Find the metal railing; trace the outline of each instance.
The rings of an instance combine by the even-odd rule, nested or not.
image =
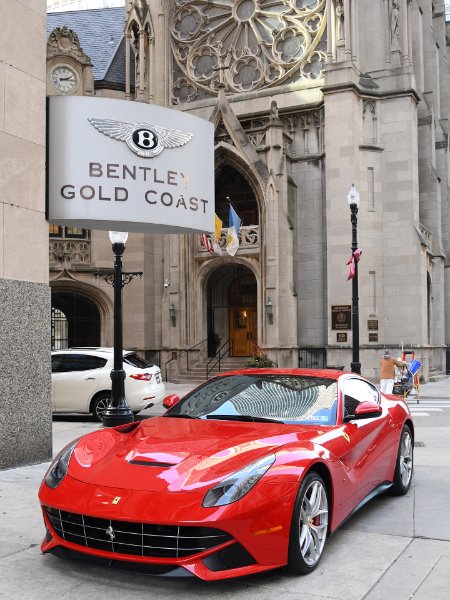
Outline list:
[[[165,380],[167,383],[168,379],[168,374],[167,365],[174,360],[176,360],[183,355],[186,354],[187,371],[188,370],[189,372],[189,352],[206,342],[207,342],[208,338],[205,338],[205,339],[189,348],[178,353],[166,362],[164,366],[165,372]]]
[[[217,365],[219,373],[221,369],[221,360],[228,354],[232,351],[232,339],[228,337],[228,340],[223,344],[212,358],[208,362],[206,366],[206,380],[208,380],[210,375]],[[216,358],[217,360],[211,366],[211,364]]]
[[[326,368],[327,357],[325,348],[300,348],[298,352],[299,352],[299,368],[312,368],[321,369]]]

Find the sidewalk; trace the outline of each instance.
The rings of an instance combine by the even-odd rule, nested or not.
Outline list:
[[[289,600],[449,600],[450,589],[450,408],[444,408],[437,418],[418,418],[415,422],[416,431],[415,466],[414,484],[406,496],[399,498],[381,496],[371,502],[331,537],[319,567],[308,577],[293,577],[277,571],[249,578],[212,584],[193,579],[159,578],[114,571],[73,561],[64,561],[50,555],[42,556],[39,549],[44,529],[36,493],[49,463],[8,470],[0,472],[0,599],[11,600],[39,600],[43,599],[86,600],[155,600],[202,599],[220,594],[223,600],[271,600],[280,596]],[[71,439],[100,427],[89,418],[56,418],[53,424],[55,453]],[[450,378],[436,383],[421,386],[421,401],[435,398],[450,399]],[[189,387],[167,384],[167,392],[183,395]]]

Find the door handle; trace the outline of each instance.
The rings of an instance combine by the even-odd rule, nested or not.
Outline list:
[[[84,378],[84,380],[94,380],[97,378],[93,377],[88,377]]]

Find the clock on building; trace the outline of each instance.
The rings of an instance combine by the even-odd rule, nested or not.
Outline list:
[[[50,79],[53,86],[59,94],[72,94],[78,89],[78,76],[75,70],[66,65],[57,65],[51,70]]]

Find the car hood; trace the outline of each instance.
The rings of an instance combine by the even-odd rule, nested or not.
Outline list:
[[[266,455],[270,454],[287,445],[299,446],[307,450],[313,449],[313,441],[322,432],[316,428],[270,423],[250,423],[213,420],[190,420],[162,417],[157,417],[140,422],[129,434],[116,429],[99,430],[80,439],[71,457],[68,475],[81,481],[98,485],[156,492],[169,491],[191,491],[211,485]]]

